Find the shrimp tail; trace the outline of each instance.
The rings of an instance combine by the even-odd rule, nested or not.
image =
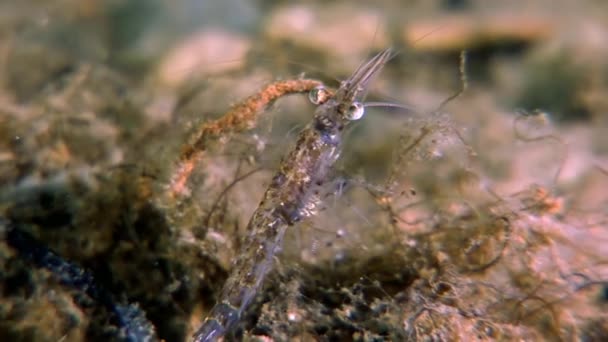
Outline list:
[[[194,337],[194,342],[212,342],[216,341],[228,331],[239,321],[239,313],[237,309],[230,305],[225,303],[218,303],[213,308],[209,316],[195,334]]]

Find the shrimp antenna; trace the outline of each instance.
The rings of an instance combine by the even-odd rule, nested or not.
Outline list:
[[[395,108],[403,110],[406,114],[420,114],[418,110],[413,106],[408,105],[389,102],[367,102],[363,104],[365,108],[373,107],[388,108]]]

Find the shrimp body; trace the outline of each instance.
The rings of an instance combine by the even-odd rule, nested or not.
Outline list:
[[[288,155],[284,157],[263,198],[248,224],[248,233],[241,252],[233,264],[232,270],[221,292],[220,300],[212,309],[208,317],[194,335],[194,341],[215,341],[233,328],[260,289],[266,276],[272,267],[274,256],[282,246],[282,242],[286,228],[314,214],[318,203],[318,188],[326,179],[329,171],[338,158],[342,139],[342,133],[349,123],[362,117],[365,108],[360,101],[365,95],[369,81],[385,64],[391,57],[391,51],[387,49],[362,65],[333,93],[319,86],[311,91],[311,101],[318,105],[312,122],[300,133],[295,146]]]

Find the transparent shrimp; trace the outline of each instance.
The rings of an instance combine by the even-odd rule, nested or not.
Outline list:
[[[279,170],[273,178],[259,206],[252,216],[247,228],[248,234],[242,249],[222,290],[219,301],[212,309],[208,317],[194,335],[193,341],[215,341],[231,330],[238,322],[241,316],[261,287],[266,276],[272,267],[273,257],[281,247],[286,228],[316,213],[318,202],[318,189],[327,179],[328,172],[339,156],[343,132],[350,122],[362,118],[365,109],[362,101],[367,92],[368,83],[383,67],[393,54],[388,48],[360,66],[349,79],[343,81],[337,91],[332,92],[320,86],[310,91],[310,100],[318,106],[312,121],[300,134],[293,150],[282,160]]]

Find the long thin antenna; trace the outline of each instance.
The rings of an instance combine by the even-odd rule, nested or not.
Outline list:
[[[411,114],[419,114],[419,113],[414,106],[410,106],[408,105],[390,102],[365,102],[363,106],[367,108],[370,107],[392,108],[394,108],[403,109],[406,113]]]

